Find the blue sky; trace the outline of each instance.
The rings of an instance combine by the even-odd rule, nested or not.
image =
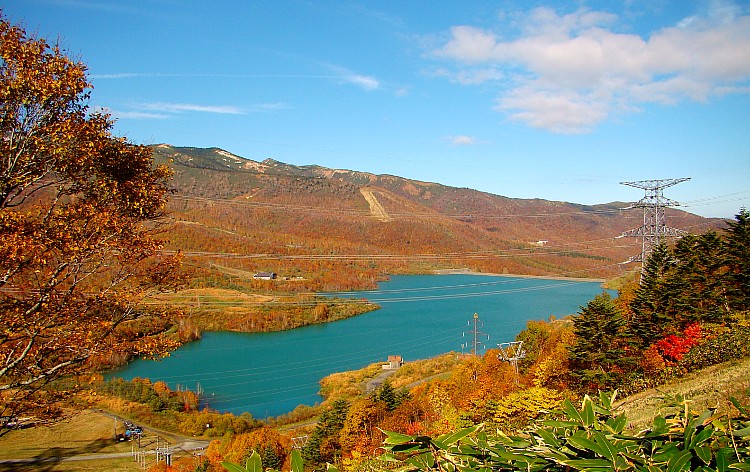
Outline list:
[[[90,107],[106,109],[116,120],[115,133],[138,143],[221,148],[252,160],[271,158],[297,165],[309,164],[394,175],[521,198],[538,198],[589,204],[640,200],[644,192],[618,182],[688,177],[692,179],[667,189],[664,195],[683,204],[686,210],[705,216],[732,217],[742,207],[750,207],[750,3],[735,1],[650,0],[600,1],[431,1],[409,0],[353,1],[27,0],[5,0],[2,14],[32,33],[57,42],[87,65],[93,87]]]

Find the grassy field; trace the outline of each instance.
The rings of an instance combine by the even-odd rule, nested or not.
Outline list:
[[[750,403],[750,358],[747,358],[714,366],[692,373],[682,379],[659,388],[645,391],[628,397],[616,402],[616,406],[623,409],[629,421],[629,429],[636,431],[644,429],[651,424],[651,420],[658,414],[663,406],[662,397],[680,394],[690,401],[690,406],[692,410],[699,413],[708,408],[716,408],[726,412],[732,408],[728,398],[732,395],[745,404]]]
[[[132,452],[137,442],[115,440],[115,420],[105,413],[89,410],[79,412],[72,413],[70,417],[49,426],[41,426],[10,431],[0,438],[0,471],[102,471],[141,471],[144,469],[133,459]],[[142,440],[143,446],[154,441],[156,434],[147,432]],[[145,456],[148,466],[155,464],[155,456],[151,454]],[[123,421],[117,420],[117,432],[122,434],[124,430]],[[189,454],[177,450],[175,458]],[[172,436],[171,441],[177,440]]]
[[[129,471],[142,470],[130,457],[102,460],[63,462],[62,460],[73,456],[130,453],[132,445],[128,442],[121,442],[114,439],[115,424],[113,419],[100,413],[88,410],[73,415],[69,418],[49,426],[42,426],[11,431],[0,438],[0,461],[11,459],[34,459],[39,461],[35,464],[18,464],[0,463],[0,470],[48,470],[52,471],[75,470],[115,470]],[[118,432],[123,433],[123,424],[118,421]]]

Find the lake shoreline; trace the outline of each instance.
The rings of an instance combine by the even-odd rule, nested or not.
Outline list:
[[[524,275],[501,273],[478,272],[468,268],[463,268],[459,269],[438,269],[432,272],[436,275],[474,275],[498,277],[533,279],[558,280],[566,280],[586,282],[606,283],[606,279],[596,278],[571,277],[561,276],[546,276]]]

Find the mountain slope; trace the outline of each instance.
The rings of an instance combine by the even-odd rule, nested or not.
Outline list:
[[[245,159],[220,149],[179,148],[163,144],[153,147],[157,162],[170,162],[174,172],[175,194],[169,207],[175,223],[168,237],[170,247],[192,253],[192,263],[205,278],[211,274],[217,258],[230,259],[229,264],[244,271],[274,271],[285,277],[306,281],[296,287],[331,290],[366,287],[387,273],[453,268],[522,275],[608,277],[624,271],[619,263],[640,252],[639,242],[631,238],[615,239],[623,232],[641,224],[642,215],[620,202],[589,206],[535,199],[515,199],[473,190],[391,176],[313,166],[295,166],[268,159],[261,162]],[[668,215],[672,226],[702,230],[718,223],[670,208]]]

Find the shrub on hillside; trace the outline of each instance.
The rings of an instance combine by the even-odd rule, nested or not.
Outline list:
[[[744,326],[734,326],[734,327],[716,332],[710,337],[691,349],[683,358],[680,366],[688,370],[698,369],[740,358],[750,355],[750,327]]]
[[[559,408],[563,399],[561,393],[555,390],[543,387],[532,387],[516,391],[500,399],[497,403],[494,420],[505,430],[515,431],[527,425],[531,422],[545,415],[545,413]]]

